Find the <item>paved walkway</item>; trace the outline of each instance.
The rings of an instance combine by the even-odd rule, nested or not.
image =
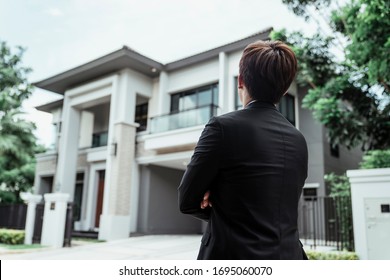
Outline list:
[[[29,260],[114,260],[127,259],[146,260],[150,259],[187,260],[192,260],[196,259],[200,243],[201,235],[152,235],[148,236],[133,237],[126,239],[106,242],[78,245],[74,241],[75,245],[69,248],[54,249],[48,248],[28,253],[4,252],[0,252],[0,260],[10,259]]]
[[[77,241],[72,241],[72,247],[56,249],[51,248],[29,249],[23,251],[17,250],[5,250],[0,248],[0,259],[3,260],[9,259],[18,260],[119,260],[123,259],[146,260],[195,260],[197,256],[200,245],[201,235],[150,235],[146,236],[132,237],[131,238],[106,242],[96,243]],[[315,251],[332,251],[336,249],[335,247],[330,247],[316,246]],[[309,241],[304,242],[304,250],[313,250]]]

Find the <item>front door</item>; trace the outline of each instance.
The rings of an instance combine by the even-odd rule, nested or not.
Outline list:
[[[96,206],[95,223],[95,227],[98,228],[99,226],[100,220],[100,216],[102,213],[103,203],[104,189],[105,171],[106,170],[100,170],[102,171],[98,171],[98,187],[97,202]]]

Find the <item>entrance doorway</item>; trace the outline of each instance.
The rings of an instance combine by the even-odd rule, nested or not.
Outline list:
[[[95,222],[95,227],[98,228],[99,228],[100,222],[100,217],[102,213],[103,203],[104,191],[105,171],[106,170],[101,170],[99,171],[98,172],[98,179],[97,190],[98,190],[96,207]]]

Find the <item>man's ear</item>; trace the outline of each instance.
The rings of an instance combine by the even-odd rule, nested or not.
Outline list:
[[[238,75],[238,88],[243,88],[244,86],[244,82],[241,76],[242,75]]]

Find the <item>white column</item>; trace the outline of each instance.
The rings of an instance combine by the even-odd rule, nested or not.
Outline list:
[[[78,150],[80,126],[80,111],[70,105],[70,97],[65,97],[62,121],[62,127],[59,151],[57,168],[54,187],[55,187],[55,192],[69,193],[70,197],[71,202],[74,196],[75,180],[76,174]]]
[[[133,175],[131,184],[132,184],[131,188],[130,199],[130,218],[131,216],[130,223],[130,232],[136,232],[137,229],[138,219],[139,195],[139,166],[135,160],[134,160],[133,164],[132,173]]]
[[[82,148],[87,148],[91,147],[94,124],[94,114],[90,112],[86,111],[81,111],[80,124],[79,147]]]
[[[228,78],[228,64],[227,57],[226,53],[222,52],[220,53],[219,54],[219,100],[220,114],[223,114],[228,112],[229,111],[228,104],[228,100],[229,98],[227,97],[228,91],[228,82],[227,84]]]
[[[134,161],[136,128],[138,125],[134,123],[134,111],[136,104],[136,90],[133,84],[132,77],[129,72],[123,71],[114,84],[111,99],[109,133],[106,172],[103,205],[103,212],[100,219],[99,236],[99,240],[111,240],[129,237],[130,227],[130,198],[133,166]]]
[[[170,97],[167,91],[168,91],[168,74],[164,71],[163,70],[160,74],[159,79],[159,84],[158,103],[158,115],[169,113],[170,109]]]
[[[20,195],[24,202],[28,204],[26,219],[25,230],[25,237],[24,244],[30,245],[32,242],[33,235],[35,222],[36,206],[37,204],[41,202],[42,198],[42,195],[34,195],[30,193],[21,193]]]
[[[69,194],[61,193],[52,193],[44,195],[45,202],[44,215],[42,230],[41,245],[51,246],[57,248],[63,247],[64,236],[65,230],[66,217],[67,207],[67,203],[69,199]]]

